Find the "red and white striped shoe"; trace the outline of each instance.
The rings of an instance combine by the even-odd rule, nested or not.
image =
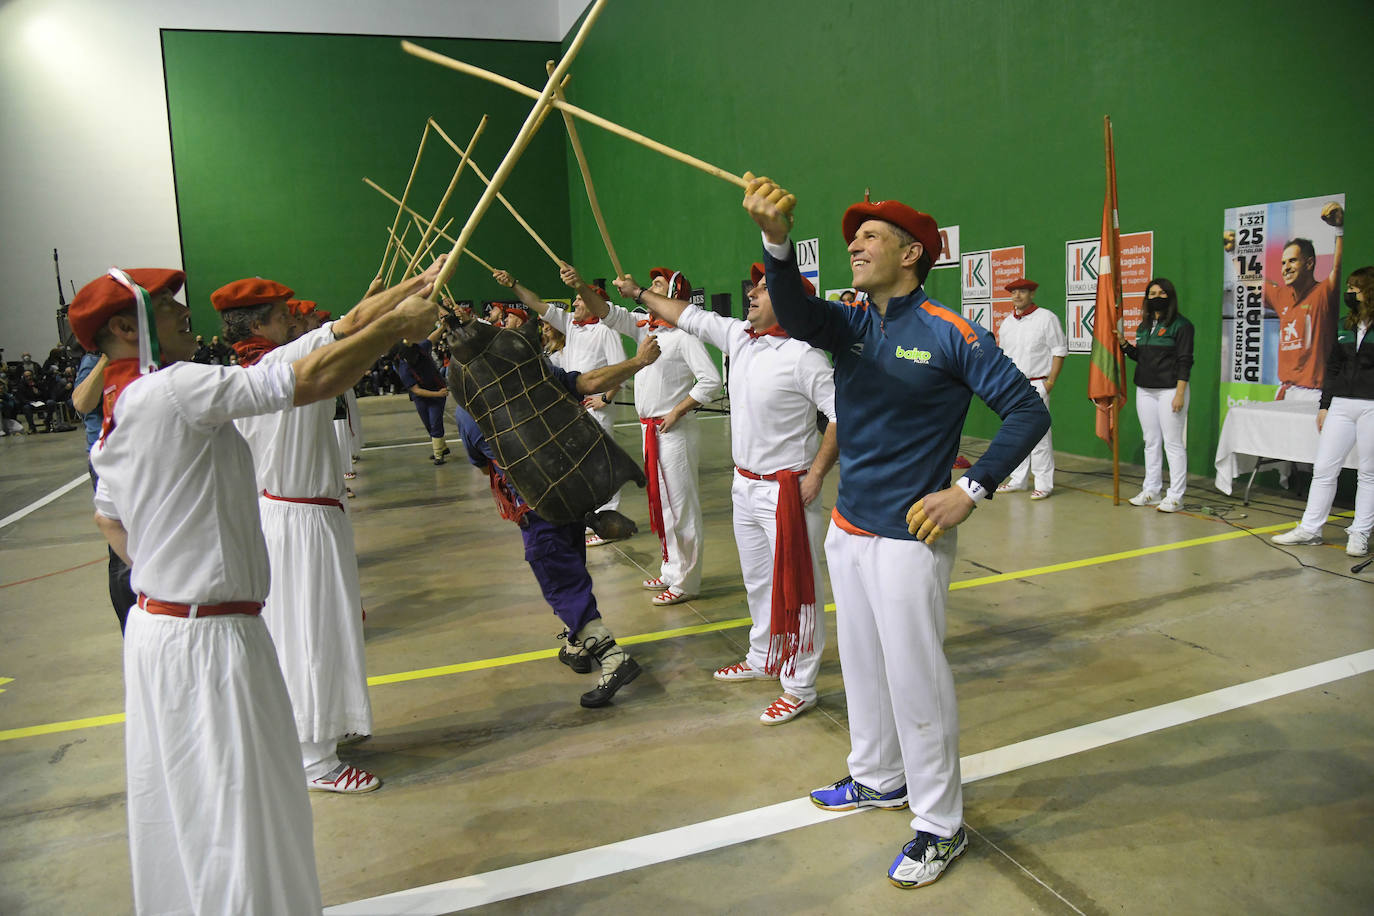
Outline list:
[[[651,599],[651,603],[656,606],[664,606],[675,605],[690,600],[691,596],[682,591],[670,587],[665,589]]]
[[[667,588],[668,584],[659,577],[654,577],[642,581],[642,587],[647,590],[656,591],[660,591]]]
[[[351,765],[341,763],[325,775],[307,782],[308,790],[314,792],[329,792],[345,794],[357,794],[374,791],[382,785],[380,778],[368,772]]]
[[[716,670],[713,676],[716,680],[727,681],[739,681],[755,679],[776,679],[760,669],[753,668],[746,660],[729,665]]]
[[[761,723],[765,725],[778,725],[790,721],[806,709],[816,705],[818,699],[792,701],[786,696],[781,696],[767,707],[760,716]]]

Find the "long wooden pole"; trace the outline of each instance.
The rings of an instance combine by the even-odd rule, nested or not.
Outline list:
[[[1112,127],[1109,116],[1104,116],[1104,141],[1106,165],[1106,177],[1111,206],[1111,223],[1108,234],[1109,238],[1103,240],[1103,248],[1108,251],[1112,270],[1111,274],[1116,314],[1114,318],[1117,329],[1121,329],[1124,307],[1121,294],[1121,270],[1119,258],[1119,221]],[[1119,433],[1120,396],[1114,396],[1112,400],[1111,415],[1113,455],[1113,496],[1114,506],[1120,506],[1120,466]],[[1125,376],[1124,353],[1118,345],[1116,354],[1118,391],[1122,391]]]
[[[383,285],[385,287],[389,287],[396,264],[400,254],[402,244],[409,231],[415,225],[414,218],[407,225],[398,239],[393,234],[393,238],[396,238],[396,248],[392,255],[391,263],[386,272],[386,278]]]
[[[605,6],[607,0],[596,0],[586,16],[576,35],[536,101],[521,129],[458,236],[452,255],[445,263],[433,285],[429,300],[436,301],[441,288],[456,267],[458,256],[466,245],[531,140],[542,115],[552,100],[554,92],[584,44],[589,33]]]
[[[533,228],[518,212],[503,194],[497,192],[496,199],[503,204],[516,221],[522,226],[536,243],[554,262],[557,267],[561,269],[565,265],[565,261],[559,257]],[[490,180],[475,162],[471,160],[469,164],[474,174],[486,185],[490,185]],[[457,150],[453,142],[436,122],[432,122],[437,133]]]
[[[591,210],[617,277],[626,276],[611,241],[606,223],[598,201],[590,173],[589,166],[577,130],[575,118],[566,111],[560,110],[584,183]],[[555,101],[565,101],[562,86],[555,93]],[[554,61],[546,61],[546,68],[551,72],[554,65]]]
[[[742,188],[748,188],[748,182],[742,177],[675,149],[630,129],[564,101],[552,99],[548,104],[617,135]],[[543,94],[516,81],[427,49],[408,41],[402,41],[402,47],[406,52],[444,67],[484,79],[531,98],[543,98]]]
[[[383,196],[393,203],[399,203],[397,198],[368,178],[364,177],[363,181]],[[468,255],[490,271],[495,272],[496,268],[492,267],[488,262],[465,248],[463,253]],[[425,224],[425,218],[407,206],[405,212],[421,224]],[[456,243],[456,239],[441,228],[436,235],[452,243]]]
[[[377,274],[381,275],[386,265],[391,245],[396,239],[395,233],[399,226],[404,202],[408,197],[410,190],[418,169],[430,128],[429,120],[427,120],[413,164],[412,169],[402,195],[402,203],[392,224],[387,248],[384,252]],[[390,276],[390,269],[386,273]]]
[[[428,255],[442,236],[440,234],[452,224],[455,219],[451,216],[442,229],[430,236],[426,244],[421,248],[418,243],[415,253],[411,260],[406,272],[402,277],[402,281],[418,273],[418,262]]]
[[[461,150],[460,160],[427,228],[425,228],[420,240],[416,244],[416,257],[411,260],[402,275],[403,279],[416,271],[420,250],[428,250],[426,243],[432,238],[432,231],[441,217],[456,187],[462,171],[470,162],[470,152],[487,125],[489,118],[484,114],[473,134],[466,149]],[[433,122],[429,119],[427,126]]]

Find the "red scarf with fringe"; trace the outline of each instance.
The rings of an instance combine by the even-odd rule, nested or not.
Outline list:
[[[660,490],[660,476],[658,429],[663,423],[662,418],[649,417],[640,419],[644,429],[644,452],[647,496],[651,531],[657,535],[660,541],[663,561],[668,561],[666,534]]]
[[[103,443],[115,427],[114,410],[119,397],[128,386],[142,375],[138,358],[134,357],[110,361],[104,370],[102,400],[103,419],[99,442]]]
[[[813,651],[816,620],[816,601],[812,559],[800,488],[800,480],[808,472],[785,470],[766,475],[759,475],[737,467],[737,472],[749,479],[778,481],[778,494],[770,624],[771,636],[764,670],[771,675],[785,672],[790,676],[795,674],[796,655]],[[802,633],[802,616],[809,610],[811,625]]]

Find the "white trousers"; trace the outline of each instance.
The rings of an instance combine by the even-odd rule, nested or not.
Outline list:
[[[771,636],[772,593],[777,524],[776,519],[779,484],[775,481],[749,479],[735,473],[732,487],[734,532],[751,619],[750,644],[746,660],[751,667],[762,670],[766,667]],[[779,680],[783,691],[808,702],[817,696],[815,682],[826,637],[823,612],[826,601],[824,582],[819,560],[826,527],[826,515],[818,498],[805,508],[804,513],[809,542],[816,601],[812,610],[803,609],[800,625],[803,646],[808,638],[812,640],[812,650],[796,655],[794,672],[788,675],[786,664]]]
[[[945,602],[956,552],[956,530],[944,534],[932,548],[920,542],[850,534],[832,523],[824,545],[837,608],[839,650],[847,700],[851,742],[848,772],[859,783],[883,793],[907,786],[913,829],[950,837],[962,824],[962,794],[958,745],[958,714],[953,677],[942,648],[945,632]]]
[[[314,753],[303,745],[332,741],[349,732],[371,734],[372,716],[366,681],[359,577],[351,523],[337,507],[291,503],[260,497],[259,510],[271,565],[272,585],[262,615],[275,644],[292,705],[297,731],[304,755]]]
[[[609,437],[614,438],[614,424],[616,408],[613,404],[600,409],[588,411]],[[600,507],[598,511],[611,510],[618,510],[621,496],[618,489],[605,504]]]
[[[704,545],[704,528],[700,504],[698,482],[698,446],[699,432],[696,419],[689,414],[680,419],[668,432],[657,430],[660,467],[660,492],[666,537],[668,559],[662,563],[660,578],[669,586],[692,596],[700,591]]]
[[[1316,457],[1313,464],[1313,477],[1304,514],[1298,527],[1307,534],[1320,534],[1328,516],[1336,493],[1337,481],[1345,457],[1353,446],[1357,447],[1358,461],[1355,515],[1349,531],[1368,536],[1374,528],[1374,400],[1337,397],[1333,399],[1319,436]]]
[[[1191,391],[1191,385],[1185,393],[1184,408],[1176,414],[1171,407],[1177,388],[1136,388],[1136,408],[1143,435],[1146,475],[1141,489],[1146,493],[1157,494],[1163,490],[1163,458],[1167,454],[1170,482],[1167,498],[1182,500],[1187,486],[1187,460],[1186,445],[1187,417]]]
[[[259,617],[235,615],[188,619],[149,614],[136,606],[130,609],[124,643],[128,820],[135,912],[188,914],[319,913],[322,907],[313,848],[312,819],[288,698],[268,631]]]
[[[1030,455],[1018,465],[1007,479],[1006,484],[1014,488],[1025,488],[1029,476],[1033,475],[1035,489],[1047,492],[1052,491],[1054,486],[1054,457],[1051,431],[1047,429],[1043,437],[1035,446]],[[1046,388],[1044,380],[1031,380],[1030,384],[1036,389],[1045,405],[1049,407],[1050,395]]]

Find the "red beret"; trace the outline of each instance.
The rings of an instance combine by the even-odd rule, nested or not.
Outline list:
[[[526,320],[530,319],[530,310],[522,303],[498,303],[501,307],[504,314],[516,314]]]
[[[759,262],[755,262],[751,267],[751,280],[756,286],[765,274],[765,269],[763,264]],[[814,296],[816,293],[814,285],[807,277],[803,276],[801,278],[803,288],[807,295]]]
[[[328,321],[332,318],[332,314],[329,311],[316,308],[312,310],[312,312],[307,314],[313,313],[315,315],[323,322]]]
[[[682,273],[663,267],[653,267],[650,272],[651,280],[661,276],[669,283],[669,296],[684,301],[689,301],[691,289],[690,284]]]
[[[851,243],[863,221],[871,219],[882,220],[900,227],[916,238],[933,261],[938,259],[942,249],[942,245],[937,223],[931,215],[913,209],[897,201],[863,202],[854,204],[845,211],[842,221],[842,230],[846,242]]]
[[[1019,278],[1006,285],[1004,289],[1009,292],[1025,289],[1033,292],[1038,289],[1038,283],[1025,278]]]
[[[317,310],[317,302],[308,300],[287,299],[286,303],[291,314],[299,316],[305,316]]]
[[[106,274],[86,284],[77,294],[69,307],[68,319],[74,334],[87,350],[95,350],[95,336],[114,315],[134,307],[134,297],[127,288]],[[162,292],[177,293],[185,283],[185,273],[179,270],[159,268],[137,268],[124,271],[132,281],[152,295]]]
[[[225,285],[211,294],[212,305],[218,311],[288,300],[294,296],[294,290],[275,282],[261,278],[245,278]]]

